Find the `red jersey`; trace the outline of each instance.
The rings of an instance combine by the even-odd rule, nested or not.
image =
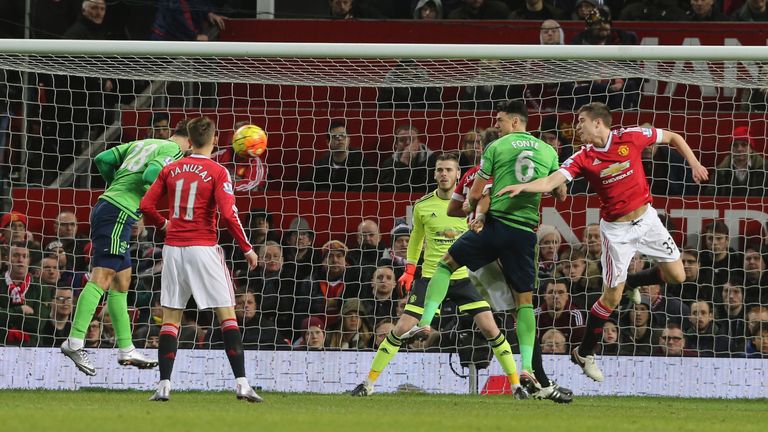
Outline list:
[[[661,143],[663,133],[660,129],[636,127],[611,131],[606,146],[601,149],[590,144],[583,147],[563,163],[559,171],[570,181],[578,177],[584,177],[596,191],[601,201],[600,217],[607,221],[612,221],[631,212],[652,201],[648,184],[642,163],[642,150],[649,145]]]
[[[457,184],[451,198],[453,200],[459,201],[463,203],[467,198],[472,187],[478,171],[480,170],[480,165],[476,165],[465,173],[457,183]],[[492,185],[492,177],[484,188],[489,189]],[[468,221],[472,222],[470,216],[476,216],[473,214],[468,216]]]
[[[217,207],[222,221],[244,252],[252,250],[239,219],[233,193],[233,186],[228,172],[224,167],[207,157],[193,154],[168,165],[162,169],[157,179],[152,185],[142,200],[140,206],[146,222],[159,228],[167,223],[165,244],[172,246],[212,246],[218,243],[216,216]],[[156,207],[158,200],[167,193],[168,197],[170,220],[166,220],[158,211]]]
[[[262,186],[266,179],[267,173],[266,166],[259,156],[250,158],[245,162],[239,162],[235,157],[234,150],[230,147],[212,154],[211,159],[225,167],[234,181],[235,190],[240,192],[253,190]]]

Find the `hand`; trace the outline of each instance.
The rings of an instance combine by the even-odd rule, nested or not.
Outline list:
[[[405,297],[411,290],[414,278],[416,267],[414,264],[408,263],[402,276],[398,280],[398,291],[401,298]]]
[[[463,202],[462,207],[462,211],[467,215],[468,215],[473,212],[472,211],[469,201],[469,199],[467,199]]]
[[[249,270],[253,270],[257,267],[258,263],[258,257],[254,250],[253,249],[244,254],[247,261]]]
[[[33,308],[25,304],[23,305],[21,305],[21,309],[24,314],[27,315],[34,314],[35,312]]]
[[[510,198],[515,196],[522,192],[524,187],[525,186],[521,184],[517,184],[515,185],[510,185],[503,188],[496,193],[497,198],[498,197],[507,194]]]
[[[705,182],[709,180],[708,170],[699,163],[691,166],[694,181],[698,184]]]
[[[225,27],[225,22],[224,17],[221,16],[212,12],[208,12],[208,18],[211,24],[212,24],[223,30]]]
[[[484,214],[478,214],[477,217],[470,222],[470,227],[474,232],[479,234],[483,229],[484,228],[485,216]]]

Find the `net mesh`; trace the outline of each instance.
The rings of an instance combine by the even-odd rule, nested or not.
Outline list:
[[[22,300],[0,289],[0,344],[56,347],[67,334],[73,306],[89,272],[88,222],[91,208],[105,185],[90,161],[95,154],[116,144],[153,136],[162,137],[181,119],[203,115],[213,118],[220,132],[216,158],[232,172],[242,218],[264,264],[250,273],[242,256],[224,231],[221,237],[238,291],[238,315],[247,349],[346,349],[373,350],[397,321],[408,299],[394,287],[403,270],[409,228],[413,202],[436,187],[433,175],[435,156],[443,151],[460,153],[463,171],[478,163],[485,130],[494,126],[494,105],[501,100],[523,98],[530,110],[529,130],[556,147],[562,161],[582,145],[573,132],[575,109],[594,100],[607,103],[614,111],[614,124],[629,127],[647,124],[681,133],[710,172],[712,185],[697,186],[684,159],[664,146],[649,148],[643,162],[657,208],[682,253],[687,277],[683,284],[644,288],[641,306],[624,300],[609,324],[598,353],[626,355],[762,357],[761,332],[768,324],[768,286],[764,256],[767,178],[765,164],[766,62],[516,61],[378,59],[212,58],[17,55],[0,53],[3,100],[0,110],[0,148],[5,162],[0,180],[4,243],[27,241],[29,258],[16,258],[14,247],[3,248],[7,287],[28,269],[33,281]],[[542,351],[565,354],[581,340],[588,311],[602,291],[599,233],[595,236],[599,202],[585,183],[576,180],[565,203],[543,202],[543,223],[554,228],[540,230],[539,277],[544,281],[535,295]],[[136,346],[154,348],[162,319],[159,304],[162,234],[139,223],[132,236],[133,276],[130,300]],[[403,351],[457,352],[464,361],[488,362],[491,354],[483,336],[454,302],[446,301],[431,339],[411,343]],[[222,340],[211,312],[195,310],[192,303],[185,315],[180,348],[218,348]],[[234,129],[242,122],[260,125],[269,134],[269,148],[264,158],[234,161],[229,143]],[[88,347],[115,346],[108,314],[99,312],[87,337]],[[349,250],[341,272],[332,269],[323,246],[330,240],[342,241]],[[514,321],[509,311],[496,310],[497,323],[515,345]],[[345,160],[334,161],[328,150],[341,145],[352,149]],[[630,274],[652,265],[640,254],[630,264]],[[551,277],[566,287],[564,294],[547,282]],[[319,342],[306,327],[319,327]]]

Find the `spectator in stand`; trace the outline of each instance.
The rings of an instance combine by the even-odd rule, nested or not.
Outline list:
[[[75,22],[81,14],[83,1],[79,0],[36,0],[31,10],[31,25],[32,37],[38,39],[55,39],[62,38],[67,29]],[[6,2],[11,5],[14,2]]]
[[[711,22],[718,22],[729,21],[732,19],[721,12],[715,4],[715,0],[690,0],[690,8],[686,13],[686,17],[688,21]]]
[[[7,254],[8,260],[8,269],[0,283],[0,344],[22,346],[36,346],[44,323],[40,321],[50,318],[50,305],[55,292],[51,286],[42,287],[37,281],[32,279],[30,272],[30,249],[26,243],[12,243],[8,248]]]
[[[568,349],[568,344],[566,336],[560,331],[554,328],[550,328],[544,332],[541,338],[541,350],[542,354],[566,354]]]
[[[328,0],[329,6],[329,14],[327,18],[334,19],[385,19],[386,17],[379,12],[379,11],[360,0]]]
[[[542,224],[538,228],[537,232],[539,256],[538,257],[539,267],[538,271],[540,276],[547,277],[552,277],[557,263],[558,254],[562,241],[562,236],[554,226]]]
[[[729,349],[729,339],[722,332],[715,322],[712,305],[709,301],[699,300],[691,304],[690,313],[688,317],[688,325],[685,336],[685,347],[690,350],[696,352],[702,357],[710,357],[727,354]]]
[[[697,355],[696,352],[686,349],[685,348],[686,341],[682,329],[676,324],[668,324],[662,331],[658,340],[658,347],[655,349],[653,354],[657,356],[680,357],[693,357]]]
[[[602,285],[601,278],[597,277],[588,278],[586,274],[587,264],[583,250],[569,248],[561,252],[557,268],[555,273],[555,277],[563,278],[569,281],[571,301],[572,305],[577,309],[582,310],[590,310],[592,306],[600,297],[602,293]]]
[[[307,317],[302,321],[301,328],[303,332],[303,336],[296,341],[293,346],[299,348],[304,348],[308,350],[321,350],[325,348],[326,338],[325,325],[322,319],[318,317]]]
[[[546,3],[542,0],[525,0],[525,5],[512,11],[508,18],[511,20],[557,20],[566,18],[566,14],[560,9],[550,4]]]
[[[733,129],[731,152],[716,168],[710,186],[704,188],[702,194],[720,196],[754,196],[763,197],[768,186],[768,177],[766,173],[765,158],[760,154],[751,150],[755,145],[755,140],[750,134],[748,126],[740,126]]]
[[[371,329],[371,325],[363,317],[367,316],[368,314],[360,300],[355,298],[345,299],[341,312],[341,318],[333,328],[329,330],[327,346],[332,348],[349,349],[368,349],[373,348],[374,340],[374,335]]]
[[[284,233],[283,250],[285,262],[294,265],[295,275],[289,275],[298,281],[306,279],[311,275],[314,267],[320,260],[320,256],[316,253],[313,245],[315,234],[310,228],[309,224],[304,218],[298,217],[291,221],[288,230]]]
[[[381,172],[378,184],[385,189],[393,189],[397,191],[422,191],[431,190],[436,187],[432,174],[434,169],[437,156],[424,144],[420,141],[419,130],[411,125],[400,125],[395,132],[395,153],[381,165]]]
[[[566,161],[573,153],[573,149],[570,140],[567,139],[560,129],[558,115],[549,115],[542,118],[542,122],[540,126],[539,138],[550,145],[557,151],[560,164]]]
[[[315,161],[311,177],[312,184],[308,188],[314,190],[332,190],[345,192],[352,191],[360,191],[370,183],[370,178],[367,163],[361,150],[349,147],[350,139],[344,121],[340,120],[333,120],[328,128],[327,138],[329,151]]]
[[[264,245],[268,241],[279,241],[279,236],[273,228],[273,222],[272,215],[268,213],[266,209],[262,208],[254,208],[249,211],[247,225],[246,229],[250,240],[253,245]]]
[[[682,327],[683,320],[690,315],[690,308],[677,298],[670,298],[662,295],[660,285],[648,285],[639,287],[640,294],[648,297],[650,301],[654,325],[658,327],[663,327],[670,323],[676,324]]]
[[[115,330],[110,316],[106,307],[101,310],[100,318],[101,326],[101,333],[100,331],[101,340],[100,347],[109,348],[115,348],[116,339]]]
[[[376,268],[369,283],[363,288],[360,296],[366,309],[371,315],[376,322],[386,318],[390,319],[395,317],[396,309],[396,304],[398,296],[395,293],[396,280],[393,268],[389,265],[384,264]]]
[[[768,358],[768,320],[760,323],[755,332],[750,335],[749,344],[749,349],[746,353],[746,357],[751,358],[761,358],[765,359]]]
[[[94,316],[89,325],[85,336],[84,345],[85,348],[97,348],[101,347],[102,340],[101,337],[101,322],[98,317]]]
[[[32,239],[28,239],[27,230],[27,218],[23,213],[12,211],[0,217],[0,227],[2,230],[2,244],[8,244],[27,241]]]
[[[58,259],[55,255],[49,255],[42,258],[40,262],[40,269],[39,282],[43,287],[49,291],[55,291],[56,287],[58,287],[61,274]]]
[[[750,246],[745,247],[744,258],[745,286],[745,304],[749,305],[754,304],[768,304],[768,271],[766,271],[766,264],[765,257],[761,252],[760,246]]]
[[[564,34],[562,28],[558,22],[549,18],[541,24],[540,31],[540,45],[564,45]]]
[[[441,0],[418,0],[413,10],[413,18],[419,20],[436,20],[443,19],[443,8]]]
[[[264,190],[267,178],[267,166],[263,161],[261,156],[244,158],[236,154],[230,142],[230,144],[212,154],[211,159],[225,167],[229,173],[234,185],[236,191],[240,192]],[[246,121],[235,122],[234,129],[236,130],[243,126],[250,124]]]
[[[650,355],[651,350],[653,327],[653,316],[650,301],[647,296],[641,296],[641,302],[636,304],[631,304],[629,310],[622,314],[624,317],[624,322],[620,338],[620,347],[619,351],[620,355],[628,355],[643,356]]]
[[[576,36],[571,43],[577,45],[637,45],[637,35],[633,32],[612,28],[612,17],[610,11],[604,6],[599,6],[593,10],[586,16],[585,21],[587,28]]]
[[[42,330],[42,334],[40,340],[40,346],[49,347],[59,347],[68,337],[72,322],[73,302],[73,290],[68,287],[58,287],[56,289],[51,308],[49,319],[46,320]]]
[[[402,274],[407,261],[407,250],[411,232],[410,228],[406,223],[404,219],[396,219],[394,227],[391,232],[391,247],[383,252],[382,256],[382,260],[389,260],[389,264],[394,268],[396,278],[399,278]]]
[[[710,270],[702,268],[699,263],[699,254],[697,250],[693,249],[686,249],[681,252],[681,257],[683,264],[686,277],[682,284],[668,284],[666,287],[666,296],[680,298],[683,302],[688,303],[701,299],[712,302],[714,290],[712,286],[704,283],[712,283],[712,278]]]
[[[462,141],[461,152],[459,156],[459,165],[462,172],[465,172],[479,164],[484,150],[483,137],[481,129],[474,129],[464,134]]]
[[[152,114],[150,124],[150,128],[147,135],[147,138],[158,139],[169,139],[171,135],[170,123],[169,122],[170,118],[168,112],[157,112]]]
[[[602,355],[618,355],[620,346],[619,341],[619,329],[615,322],[611,319],[610,319],[604,323],[603,328],[602,337],[598,353]]]
[[[768,306],[756,305],[748,309],[746,321],[746,329],[747,335],[755,335],[758,331],[761,322],[768,323]],[[755,348],[750,346],[750,341],[748,341],[746,351],[748,353]]]
[[[139,218],[131,229],[128,252],[131,257],[132,271],[132,275],[139,275],[148,270],[152,270],[155,264],[155,256],[159,254],[158,258],[162,259],[161,250],[156,248],[151,236],[144,223],[143,218]]]
[[[375,338],[374,345],[374,349],[378,349],[379,346],[390,332],[394,329],[395,325],[392,319],[388,318],[383,318],[385,319],[378,320],[375,326],[374,330]]]
[[[58,241],[66,254],[67,258],[65,269],[73,271],[87,271],[89,262],[89,251],[90,240],[78,234],[78,227],[79,223],[73,211],[65,210],[58,215],[55,221],[55,235],[51,240],[46,243],[49,248],[52,243]]]
[[[594,0],[578,0],[571,15],[571,20],[581,21],[585,20],[590,13],[598,7],[598,1]]]
[[[745,4],[734,13],[733,18],[738,21],[759,22],[763,22],[768,21],[768,10],[766,7],[766,0],[746,0]]]
[[[699,262],[701,267],[711,271],[710,280],[700,280],[701,283],[716,286],[722,285],[729,278],[729,274],[736,270],[740,270],[744,261],[742,255],[729,247],[730,239],[728,226],[722,221],[717,220],[708,224],[703,228],[701,236],[702,242],[701,252],[699,256]]]
[[[370,281],[373,274],[377,267],[379,260],[383,255],[385,247],[381,240],[381,236],[378,224],[374,221],[370,219],[365,219],[358,225],[356,237],[358,247],[350,251],[347,258],[351,265],[356,266],[362,281]]]
[[[543,288],[544,296],[544,302],[535,311],[537,318],[537,325],[539,332],[539,336],[543,338],[543,332],[550,328],[554,328],[562,332],[566,337],[568,343],[574,345],[580,343],[582,339],[584,330],[585,320],[582,312],[574,308],[571,302],[569,294],[569,288],[565,280],[551,279],[546,279],[540,282],[540,289]]]
[[[495,0],[463,0],[463,4],[448,14],[448,19],[486,20],[505,20],[510,14],[510,10],[506,4],[501,1]]]
[[[590,223],[585,228],[583,232],[582,245],[582,250],[585,254],[586,264],[586,275],[590,284],[595,283],[600,283],[602,288],[602,265],[601,261],[602,245],[602,239],[599,224],[595,223]]]
[[[244,349],[264,349],[273,350],[280,346],[290,346],[290,339],[282,334],[274,321],[260,312],[254,293],[246,291],[236,295],[235,315],[240,327]],[[224,343],[220,326],[215,326],[211,339],[211,348],[222,348]]]
[[[621,21],[684,21],[686,16],[683,10],[678,7],[678,0],[645,0],[647,1],[635,2],[624,7],[619,17]]]
[[[690,195],[697,195],[699,188],[693,180],[692,172],[681,155],[666,145],[651,144],[642,150],[643,167],[647,177],[653,195],[671,196]],[[646,128],[654,128],[649,122],[640,126]]]
[[[64,39],[95,40],[99,40],[108,39],[108,37],[105,26],[103,25],[106,12],[106,5],[104,0],[84,0],[82,3],[81,13],[76,22],[69,27],[65,32],[63,36]]]
[[[304,283],[310,285],[310,291],[312,298],[311,310],[315,310],[318,305],[324,305],[323,310],[326,316],[325,323],[329,328],[339,321],[343,299],[360,297],[360,274],[354,268],[350,268],[347,261],[348,247],[339,240],[331,240],[322,246],[322,261],[310,279]]]
[[[746,328],[745,317],[746,319],[746,308],[744,304],[744,299],[743,276],[738,272],[734,272],[726,283],[722,287],[721,294],[722,302],[716,309],[716,325],[730,338],[729,351],[732,353],[743,352],[745,344]]]
[[[153,40],[178,41],[208,41],[216,38],[219,31],[225,29],[225,18],[213,12],[211,4],[206,0],[163,0],[158,2],[156,16],[149,38]]]

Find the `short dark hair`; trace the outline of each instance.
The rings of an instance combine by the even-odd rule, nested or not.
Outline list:
[[[540,289],[543,288],[546,293],[546,288],[550,285],[556,285],[561,284],[565,286],[570,296],[570,285],[568,280],[564,278],[545,278],[540,281]]]
[[[446,152],[441,154],[436,158],[436,162],[443,161],[453,161],[457,163],[458,165],[459,161],[459,160],[458,156],[454,153],[450,152]]]
[[[189,121],[186,119],[182,119],[184,120],[179,121],[176,126],[172,135],[176,135],[182,137],[188,138],[189,137],[188,126]]]
[[[333,119],[330,124],[328,128],[327,138],[330,139],[331,137],[331,130],[338,128],[342,128],[346,129],[346,124],[344,120],[342,119]]]
[[[150,122],[150,126],[154,126],[158,121],[170,121],[170,117],[169,113],[165,112],[156,112],[152,114]]]
[[[710,223],[704,226],[702,230],[702,234],[719,234],[730,235],[728,227],[723,221],[717,220]]]
[[[490,127],[485,129],[482,133],[483,147],[485,148],[491,143],[496,140],[500,137],[500,132],[498,128]]]
[[[193,148],[202,148],[208,145],[212,141],[216,131],[213,121],[206,117],[199,117],[189,121],[187,128],[189,135],[189,140]]]
[[[728,276],[727,282],[730,286],[738,288],[743,291],[744,286],[745,282],[745,275],[743,271],[737,270],[735,271],[731,271]]]
[[[507,101],[502,101],[497,104],[496,109],[499,112],[503,112],[509,115],[514,115],[519,117],[524,123],[528,123],[528,111],[526,106],[524,102],[520,100],[505,100]]]
[[[687,254],[693,256],[696,261],[698,262],[699,257],[699,253],[698,250],[691,248],[686,249],[682,250],[681,254]]]
[[[713,305],[712,301],[702,298],[703,299],[698,299],[693,301],[690,306],[692,307],[694,303],[703,303],[707,305],[709,312],[709,313],[713,314],[714,312]]]
[[[602,120],[606,127],[610,127],[612,123],[612,117],[610,109],[606,104],[599,102],[593,102],[588,104],[584,105],[579,109],[578,114],[584,113],[591,119],[598,119]]]

